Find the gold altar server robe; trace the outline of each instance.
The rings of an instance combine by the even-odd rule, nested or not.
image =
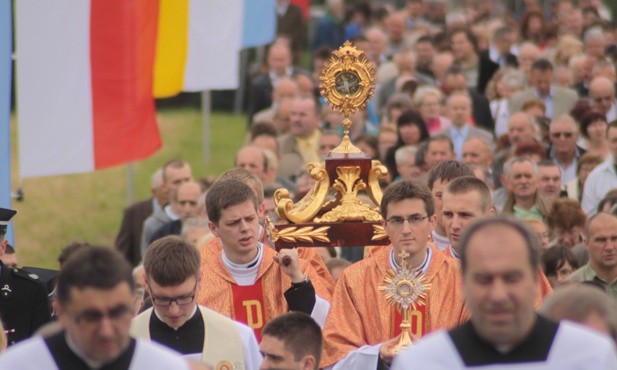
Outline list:
[[[391,307],[387,302],[384,293],[378,290],[391,269],[390,258],[391,245],[367,258],[345,269],[337,282],[330,309],[324,329],[325,344],[323,358],[319,367],[323,368],[332,365],[346,357],[348,353],[365,345],[375,345],[392,338],[391,330],[394,319]],[[468,320],[468,313],[464,306],[458,262],[433,250],[429,266],[425,278],[425,283],[432,284],[426,298],[427,316],[425,323],[427,333],[440,329],[448,329]]]
[[[197,303],[229,317],[236,320],[235,306],[233,299],[233,286],[237,285],[234,279],[223,265],[221,253],[222,249],[211,248],[208,244],[200,249],[202,259],[201,272],[201,282],[197,297]],[[276,252],[270,248],[264,246],[263,255],[257,275],[256,281],[261,281],[263,293],[261,308],[263,312],[264,322],[258,323],[259,327],[255,327],[255,323],[245,323],[255,329],[260,329],[275,317],[288,311],[288,306],[283,293],[292,286],[291,278],[284,274],[273,258]],[[317,296],[329,302],[331,301],[331,295],[323,284],[321,279],[306,261],[300,259],[300,267],[309,278],[315,290]]]
[[[308,262],[308,263],[322,280],[322,284],[328,291],[331,296],[334,290],[334,281],[323,260],[312,248],[304,247],[297,248],[299,258]],[[206,244],[199,248],[209,248],[218,252],[223,250],[220,242],[220,238],[215,237]],[[261,236],[260,239],[268,249],[272,249],[263,239]]]

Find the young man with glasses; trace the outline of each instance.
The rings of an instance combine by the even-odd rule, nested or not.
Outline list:
[[[248,326],[235,322],[229,318],[197,304],[195,298],[200,281],[200,254],[194,246],[177,236],[167,236],[156,241],[149,247],[144,258],[147,290],[154,306],[143,312],[132,321],[131,334],[137,337],[152,340],[173,349],[189,358],[209,365],[216,369],[235,366],[244,369],[257,369],[261,361],[258,345],[252,330]]]
[[[53,306],[64,331],[46,338],[34,337],[11,349],[0,357],[0,369],[58,369],[62,370],[85,369],[113,370],[138,369],[189,369],[188,362],[173,352],[162,347],[131,338],[129,332],[133,309],[133,299],[135,288],[130,264],[117,252],[105,247],[91,247],[78,252],[68,260],[61,270],[57,278],[56,299]]]
[[[378,289],[390,275],[390,271],[399,271],[405,257],[408,268],[424,278],[424,282],[431,285],[426,296],[426,304],[419,304],[412,312],[413,319],[411,330],[414,339],[441,328],[449,328],[463,322],[466,318],[460,287],[461,282],[456,261],[427,246],[434,221],[434,203],[429,189],[424,185],[411,181],[403,181],[390,185],[384,192],[380,208],[384,220],[383,225],[392,245],[345,269],[341,275],[335,288],[332,305],[324,330],[325,345],[323,358],[320,367],[339,369],[369,369],[384,368],[391,362],[393,355],[390,350],[399,342],[401,314],[389,305],[384,293]]]

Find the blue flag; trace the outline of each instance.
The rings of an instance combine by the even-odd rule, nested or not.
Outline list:
[[[244,12],[242,48],[248,48],[260,46],[270,43],[274,40],[276,29],[276,25],[275,0],[244,0]]]
[[[11,0],[0,0],[0,207],[7,208],[11,208],[11,179],[10,118],[10,110],[12,63],[12,23]],[[12,228],[10,225],[6,238],[13,245]]]

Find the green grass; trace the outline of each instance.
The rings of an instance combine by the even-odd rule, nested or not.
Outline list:
[[[13,201],[13,207],[19,211],[15,218],[15,244],[21,265],[57,268],[57,256],[62,247],[73,241],[81,241],[99,245],[112,246],[120,223],[123,209],[127,204],[127,174],[126,165],[84,174],[24,179],[21,185],[25,193],[24,202]],[[246,132],[246,117],[225,113],[213,113],[211,124],[211,155],[209,163],[205,163],[203,147],[203,128],[201,112],[195,109],[181,108],[159,110],[158,119],[164,146],[152,157],[134,164],[135,192],[135,201],[149,197],[150,176],[153,172],[169,159],[178,157],[186,160],[193,166],[193,173],[196,178],[208,175],[218,175],[232,166],[235,152],[244,144]],[[13,190],[19,186],[17,154],[16,124],[12,124],[12,143],[13,160],[12,169]]]

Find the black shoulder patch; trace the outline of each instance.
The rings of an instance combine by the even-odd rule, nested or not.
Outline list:
[[[25,271],[18,268],[12,268],[14,269],[10,269],[14,277],[26,280],[38,285],[40,285],[46,287],[45,282],[36,274]]]
[[[491,345],[478,336],[474,329],[470,321],[452,330],[448,333],[458,352],[461,358],[467,367],[482,366],[493,364],[501,364],[524,363],[543,362],[547,360],[555,336],[558,328],[559,324],[546,319],[538,315],[535,324],[528,336],[524,341],[507,353],[502,353],[498,351]]]

